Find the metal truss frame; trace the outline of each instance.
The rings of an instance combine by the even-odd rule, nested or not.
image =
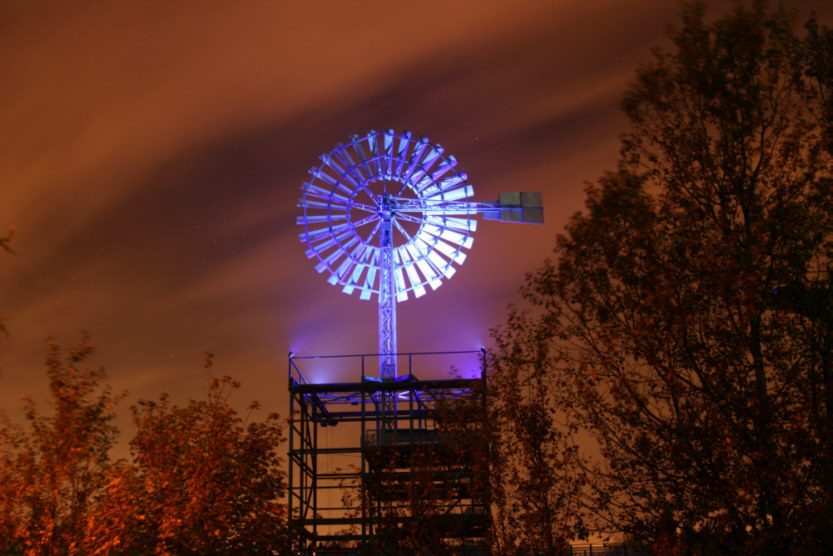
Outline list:
[[[377,368],[379,354],[318,357],[301,357],[290,354],[289,363],[290,402],[288,488],[289,515],[294,547],[299,554],[386,554],[385,537],[390,534],[391,521],[387,516],[396,515],[393,528],[409,528],[407,501],[395,487],[411,480],[413,455],[430,448],[437,454],[442,453],[438,413],[441,408],[457,402],[485,404],[485,378],[481,351],[397,354],[408,372],[394,380],[382,380],[365,372]],[[454,458],[437,456],[436,469],[427,470],[439,482],[454,486],[438,503],[445,523],[465,524],[446,534],[460,554],[485,554],[489,512],[484,494],[471,488],[473,467],[465,456],[455,452]],[[439,356],[469,357],[478,364],[479,378],[459,378],[439,380],[418,380],[413,372],[422,360]],[[335,362],[360,370],[360,382],[314,384],[307,381],[301,369],[311,363]],[[390,415],[384,404],[390,399],[398,400],[393,429],[389,425]]]

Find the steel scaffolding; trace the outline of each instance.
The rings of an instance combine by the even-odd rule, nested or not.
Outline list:
[[[432,553],[485,554],[489,519],[485,500],[486,446],[481,426],[485,408],[485,377],[481,351],[397,354],[399,368],[408,371],[392,381],[368,375],[378,369],[378,355],[300,357],[289,354],[290,406],[288,488],[290,522],[296,550],[301,554],[397,554],[411,542]],[[429,375],[438,373],[437,360],[466,358],[476,363],[478,377],[419,381],[413,370]],[[312,383],[303,376],[308,366],[338,370],[339,376],[360,376],[360,382]],[[392,397],[398,401],[393,429],[384,403]]]

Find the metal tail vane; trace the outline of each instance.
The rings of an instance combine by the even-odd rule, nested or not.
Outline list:
[[[396,304],[407,299],[410,293],[419,298],[426,293],[426,287],[436,290],[444,279],[451,278],[466,256],[464,250],[471,249],[477,214],[489,219],[510,222],[542,223],[543,215],[540,193],[502,193],[496,202],[470,202],[474,192],[466,174],[457,167],[457,159],[426,138],[414,139],[408,130],[398,134],[389,130],[384,132],[369,131],[365,136],[353,135],[348,144],[337,144],[333,150],[320,157],[322,163],[309,171],[313,179],[304,183],[298,206],[304,210],[296,222],[304,228],[299,237],[307,246],[306,257],[317,260],[316,271],[329,274],[327,281],[349,294],[358,291],[360,299],[378,298],[380,378],[383,382],[397,380]],[[385,430],[395,430],[396,395],[384,395],[382,412]]]

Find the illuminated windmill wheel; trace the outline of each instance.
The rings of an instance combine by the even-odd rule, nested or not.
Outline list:
[[[383,279],[386,272],[385,251],[389,250],[393,260],[393,282],[391,292],[398,301],[404,301],[410,292],[419,297],[426,293],[426,286],[437,289],[445,278],[450,278],[465,258],[463,250],[471,247],[476,226],[472,210],[464,202],[474,193],[465,173],[457,171],[455,157],[445,156],[443,147],[429,143],[427,139],[415,140],[408,131],[398,136],[390,131],[383,133],[370,132],[365,137],[353,136],[351,143],[336,146],[330,153],[321,156],[322,164],[310,170],[313,179],[302,187],[303,196],[299,203],[305,213],[297,220],[305,229],[300,238],[308,245],[307,256],[318,260],[316,271],[329,274],[328,281],[348,294],[358,290],[361,300],[385,295],[387,284]],[[390,223],[390,244],[382,240]]]
[[[380,373],[382,380],[396,379],[396,303],[407,299],[411,292],[416,298],[426,294],[426,286],[436,289],[455,273],[455,265],[462,264],[466,256],[464,250],[471,248],[478,213],[486,218],[520,222],[543,222],[539,193],[503,193],[499,201],[488,203],[471,202],[473,191],[465,173],[457,169],[457,161],[440,146],[423,138],[416,141],[408,131],[398,134],[389,130],[385,132],[370,131],[364,136],[354,135],[347,145],[338,144],[330,153],[321,156],[322,164],[311,169],[312,179],[301,187],[303,194],[298,204],[304,211],[297,221],[304,229],[299,238],[307,245],[306,257],[317,259],[316,271],[328,274],[328,281],[350,295],[358,290],[360,299],[378,298]]]

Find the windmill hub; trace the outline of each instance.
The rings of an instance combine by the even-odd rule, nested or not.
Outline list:
[[[392,221],[397,214],[398,203],[392,195],[388,193],[381,194],[381,196],[378,208],[378,213],[382,220],[388,222]]]

